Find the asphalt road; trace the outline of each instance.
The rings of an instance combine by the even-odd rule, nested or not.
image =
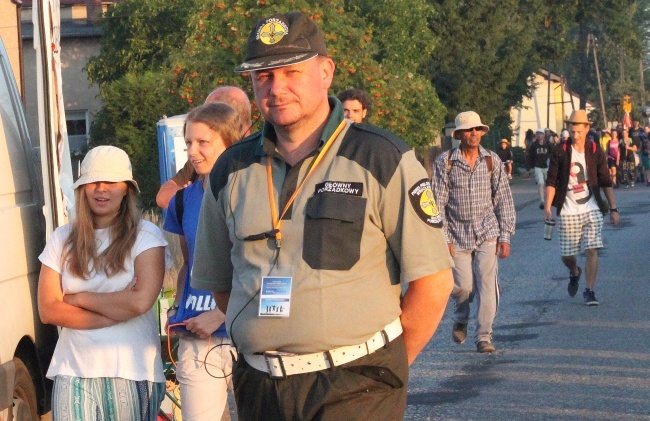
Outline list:
[[[501,301],[494,327],[493,342],[498,351],[492,354],[477,354],[472,338],[475,321],[470,322],[468,340],[462,345],[453,344],[451,337],[453,303],[449,303],[445,316],[436,334],[411,368],[406,420],[650,420],[650,277],[648,273],[650,256],[650,188],[643,185],[615,191],[622,223],[614,229],[607,216],[603,232],[604,246],[600,254],[600,267],[595,290],[601,306],[589,308],[583,304],[584,274],[580,281],[580,291],[573,299],[567,294],[568,272],[560,261],[557,234],[551,242],[543,239],[543,223],[536,187],[531,180],[523,179],[511,184],[517,210],[517,231],[512,240],[512,257],[501,261],[499,270]],[[584,267],[584,254],[577,260]]]

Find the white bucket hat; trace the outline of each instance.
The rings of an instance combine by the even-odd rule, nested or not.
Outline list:
[[[131,184],[138,194],[139,190],[137,183],[133,178],[132,173],[132,167],[127,153],[122,149],[112,146],[105,145],[96,147],[90,150],[82,161],[80,171],[80,177],[73,185],[73,190],[83,185],[102,181],[105,182],[126,182]]]
[[[452,137],[455,137],[457,131],[480,127],[483,129],[484,133],[487,133],[489,130],[489,126],[482,124],[480,117],[476,112],[472,111],[466,111],[458,114],[455,119],[455,128],[452,133]]]

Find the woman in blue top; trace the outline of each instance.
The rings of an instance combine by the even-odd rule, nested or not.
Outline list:
[[[225,329],[225,314],[218,309],[210,291],[197,290],[190,286],[190,277],[194,256],[194,249],[199,213],[209,173],[222,152],[240,138],[241,123],[237,113],[228,105],[221,103],[213,103],[197,107],[188,114],[184,129],[188,158],[198,175],[198,179],[176,194],[170,201],[164,225],[165,230],[179,235],[184,261],[178,276],[176,299],[168,314],[169,325],[183,323],[180,336],[176,377],[180,385],[182,416],[184,420],[220,420],[227,403],[227,390],[230,385],[232,361],[230,342]]]

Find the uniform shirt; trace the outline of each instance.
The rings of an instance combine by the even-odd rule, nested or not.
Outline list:
[[[157,317],[153,308],[141,315],[109,327],[94,329],[82,329],[62,328],[47,375],[51,379],[58,375],[63,375],[88,378],[109,377],[117,377],[137,381],[164,382]],[[93,272],[89,279],[81,279],[70,273],[62,259],[65,242],[69,235],[71,228],[69,224],[56,229],[39,258],[40,261],[61,275],[61,286],[64,294],[72,294],[82,292],[94,292],[103,293],[121,291],[134,279],[134,261],[139,254],[153,247],[165,247],[167,243],[161,231],[152,223],[144,220],[140,222],[136,241],[125,263],[126,270],[109,277],[104,273]],[[109,232],[110,228],[94,230],[99,253],[105,250],[110,243]],[[168,268],[171,262],[168,258]]]
[[[192,275],[192,287],[230,293],[226,324],[233,343],[244,354],[274,350],[298,353],[318,352],[363,342],[401,315],[400,285],[438,272],[453,266],[440,226],[440,219],[425,171],[408,146],[394,135],[373,126],[345,121],[341,104],[336,98],[330,97],[331,114],[322,134],[321,147],[291,168],[276,150],[274,128],[267,123],[262,131],[227,149],[215,164],[206,189],[200,216]],[[279,213],[312,164],[316,155],[342,121],[344,127],[321,162],[309,177],[282,221],[282,241],[279,253],[274,239],[257,236],[273,229],[266,171],[266,157],[271,156],[273,196]],[[290,315],[286,318],[260,317],[258,310],[261,278],[268,275],[292,277]],[[272,264],[278,252],[277,266]]]
[[[169,324],[176,324],[216,308],[216,304],[211,292],[192,288],[190,284],[190,274],[193,266],[196,232],[201,204],[204,194],[202,182],[198,181],[186,187],[183,196],[183,204],[182,221],[179,221],[176,211],[176,194],[171,198],[165,219],[164,230],[184,236],[188,247],[189,261],[187,265],[186,277],[180,299],[178,312],[169,318]],[[225,322],[213,334],[217,337],[227,337]],[[173,329],[183,330],[180,326]]]
[[[447,242],[466,250],[471,250],[486,240],[496,238],[501,242],[508,243],[515,230],[516,213],[507,177],[501,165],[494,165],[499,162],[496,154],[479,146],[479,155],[473,170],[462,156],[459,148],[454,149],[451,154],[443,153],[436,160],[434,169],[433,184],[436,200],[441,210]],[[493,174],[490,177],[485,157],[493,156]],[[447,161],[449,157],[451,166],[448,171]]]

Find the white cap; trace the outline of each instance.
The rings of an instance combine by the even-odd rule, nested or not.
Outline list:
[[[125,182],[129,183],[134,187],[136,192],[139,193],[137,182],[133,180],[131,163],[127,154],[124,150],[113,146],[104,145],[91,149],[82,161],[80,171],[81,174],[79,178],[73,185],[73,190],[83,185],[102,181],[105,182]]]

